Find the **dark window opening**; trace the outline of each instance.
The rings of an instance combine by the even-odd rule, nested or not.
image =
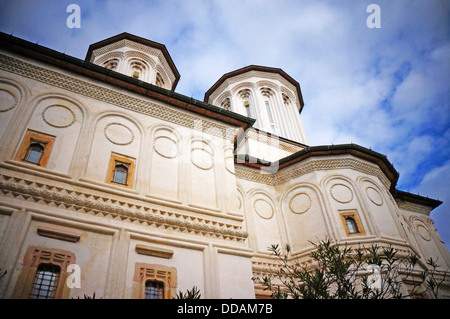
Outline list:
[[[54,299],[55,297],[58,284],[60,276],[60,267],[54,265],[46,264],[42,264],[38,266],[34,281],[32,285],[32,290],[29,297],[32,299]]]
[[[352,234],[353,233],[359,233],[359,230],[356,222],[354,218],[349,216],[344,218],[348,229],[348,232]]]
[[[113,177],[113,182],[125,185],[127,185],[128,176],[129,168],[129,164],[124,163],[120,162],[116,162],[116,164],[114,168]]]
[[[41,159],[44,153],[45,147],[45,143],[33,142],[29,144],[29,146],[23,160],[32,163],[40,165],[39,164]]]
[[[145,287],[145,299],[164,299],[164,284],[160,282],[156,281],[152,281],[150,280],[146,282]]]

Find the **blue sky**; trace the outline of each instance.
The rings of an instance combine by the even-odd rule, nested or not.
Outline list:
[[[400,173],[398,189],[443,200],[444,204],[430,213],[442,238],[449,248],[450,238],[450,88],[450,1],[381,0],[359,1],[242,0],[204,1],[191,0],[139,1],[64,1],[58,0],[4,1],[0,2],[0,31],[4,32],[84,60],[89,44],[123,32],[128,32],[166,45],[181,75],[176,92],[202,100],[205,92],[225,73],[252,64],[282,68],[300,83],[306,104],[301,115],[309,145],[337,144],[353,142],[386,155]],[[381,28],[368,29],[366,7],[372,3],[379,4],[381,11]],[[68,29],[66,8],[73,2],[81,7],[81,28]]]

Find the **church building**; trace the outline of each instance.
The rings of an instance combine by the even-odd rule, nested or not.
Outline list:
[[[439,259],[439,275],[450,269],[450,255],[435,227],[429,213],[442,202],[396,189],[398,173],[386,156],[357,144],[310,146],[300,118],[304,105],[300,84],[283,70],[266,66],[252,65],[224,74],[205,94],[203,102],[175,92],[180,75],[165,45],[127,33],[123,33],[90,45],[84,61],[4,33],[0,34],[0,275],[0,298],[81,298],[85,295],[111,299],[173,299],[178,292],[197,287],[204,298],[237,299],[267,298],[269,294],[251,278],[269,274],[277,263],[267,248],[273,244],[290,245],[294,259],[305,260],[314,248],[311,242],[326,238],[351,245],[391,246],[403,253],[413,252],[420,257],[419,267],[426,269],[427,258]],[[441,289],[441,297],[450,297],[450,283],[448,277]]]

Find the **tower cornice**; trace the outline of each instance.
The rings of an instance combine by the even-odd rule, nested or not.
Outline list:
[[[280,68],[276,68],[264,66],[254,65],[250,65],[245,67],[226,73],[205,93],[204,100],[207,103],[210,97],[226,80],[239,75],[253,71],[257,71],[262,72],[278,74],[294,86],[296,90],[299,100],[300,104],[299,113],[301,113],[304,105],[304,101],[302,95],[301,89],[299,83]]]

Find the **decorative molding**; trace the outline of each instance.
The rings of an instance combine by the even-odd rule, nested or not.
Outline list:
[[[261,131],[258,131],[254,129],[250,129],[245,136],[245,139],[242,140],[238,148],[242,146],[248,139],[281,149],[282,150],[287,151],[291,153],[295,153],[302,150],[306,148],[306,146],[301,145],[294,143],[288,142],[281,138],[277,136],[273,136],[272,134]]]
[[[424,224],[416,223],[415,225],[418,233],[425,241],[430,241],[431,239],[431,235],[429,231],[425,225]]]
[[[256,88],[258,88],[261,92],[266,89],[273,90],[277,92],[280,91],[280,86],[270,81],[264,80],[262,80],[255,83]],[[272,91],[270,92],[267,93],[273,94],[274,92]]]
[[[245,165],[236,165],[235,168],[236,177],[238,178],[256,182],[265,184],[270,185],[277,185],[276,181],[275,180],[275,175],[271,174],[265,174],[261,173],[261,170],[244,166]]]
[[[224,160],[225,160],[225,168],[230,174],[235,175],[234,164],[234,157],[231,155],[227,155],[229,156],[226,156]]]
[[[198,124],[199,118],[188,113],[179,111],[172,107],[155,103],[119,92],[118,90],[111,89],[73,77],[36,65],[6,55],[0,54],[0,69],[20,75],[38,81],[98,100],[129,110],[144,114],[165,121],[190,128],[198,128]],[[203,118],[201,128],[203,133],[225,138],[234,136],[230,136],[230,128],[215,122]],[[239,128],[234,128],[234,133],[238,132]]]
[[[53,127],[60,128],[65,128],[71,126],[76,120],[76,115],[69,107],[61,105],[50,105],[45,108],[42,112],[42,117],[45,123]]]
[[[214,165],[214,153],[213,149],[209,144],[202,140],[193,140],[191,144],[191,161],[193,165],[200,169],[205,170],[210,170]]]
[[[121,48],[126,47],[155,56],[158,58],[164,69],[172,71],[169,73],[170,81],[173,83],[175,80],[175,75],[174,75],[171,67],[170,67],[163,54],[160,50],[126,39],[121,40],[97,49],[93,51],[93,55],[96,58],[103,54],[108,52],[117,50]]]
[[[340,203],[348,203],[352,201],[353,199],[353,193],[351,189],[347,186],[346,185],[339,183],[335,183],[330,189],[330,193],[333,199]]]
[[[264,219],[270,219],[273,217],[274,211],[272,204],[268,201],[264,199],[260,198],[258,198],[254,201],[253,206],[255,211],[258,216]]]
[[[174,251],[172,250],[155,247],[150,246],[141,244],[136,244],[135,249],[135,250],[138,254],[155,257],[163,258],[167,259],[171,259],[174,253]]]
[[[433,208],[426,206],[401,200],[399,199],[395,199],[395,201],[398,207],[403,210],[409,212],[422,214],[428,216]]]
[[[408,225],[414,232],[415,233],[419,234],[420,237],[426,241],[430,241],[432,237],[431,234],[430,230],[428,226],[433,224],[433,222],[429,217],[417,215],[411,215],[407,216],[403,215],[403,218]]]
[[[240,82],[247,81],[253,77],[258,78],[279,81],[281,84],[280,88],[284,87],[284,90],[289,90],[292,92],[296,92],[296,88],[288,81],[278,74],[267,72],[257,71],[253,70],[227,79],[213,92],[209,95],[209,101],[215,101],[219,95],[226,90],[231,91],[233,95],[238,91],[238,89],[242,88]],[[252,82],[247,82],[246,85],[254,90],[257,88],[256,84]],[[297,97],[292,101],[298,101],[299,97]],[[278,85],[275,82],[271,85]]]
[[[316,159],[298,163],[292,166],[281,170],[273,174],[261,173],[261,170],[248,167],[244,165],[236,165],[235,169],[237,177],[243,179],[269,185],[279,185],[311,172],[323,170],[351,169],[366,174],[378,177],[386,188],[390,188],[390,182],[378,166],[354,158],[346,157],[343,158]]]
[[[178,151],[178,144],[176,140],[168,136],[160,135],[155,138],[153,144],[153,148],[156,153],[165,158],[170,159],[177,157],[179,152]],[[167,143],[164,141],[169,141],[167,142],[174,144],[171,146],[167,147]],[[169,148],[169,152],[168,152],[166,148]]]
[[[9,111],[13,109],[17,106],[18,102],[18,97],[12,92],[11,91],[4,88],[0,88],[0,113]],[[4,105],[4,103],[8,102],[9,99],[10,101],[9,105]],[[7,97],[11,96],[10,97],[10,98]]]
[[[77,233],[74,233],[63,230],[50,228],[42,226],[37,227],[37,232],[40,236],[57,239],[70,242],[75,243],[79,241],[81,237],[81,235]]]
[[[366,194],[370,201],[376,205],[378,206],[382,206],[383,204],[383,200],[382,196],[379,191],[374,188],[375,187],[367,187],[366,190]]]
[[[167,73],[160,65],[157,65],[156,68],[156,73],[160,75],[162,77],[164,84],[162,87],[166,89],[170,89],[171,86],[172,88],[172,84],[174,80],[169,80],[169,76],[168,78]]]
[[[138,58],[146,62],[151,68],[156,69],[156,62],[147,54],[137,51],[125,51],[123,54],[124,59]]]
[[[202,148],[193,148],[191,151],[191,160],[192,164],[196,166],[198,168],[204,170],[210,170],[214,165],[213,156],[206,150]]]
[[[213,103],[210,103],[213,101],[210,99],[209,103],[213,104],[219,107],[220,107],[222,102],[226,99],[228,98],[230,101],[231,104],[232,96],[231,91],[226,91],[222,93],[221,92],[220,96],[215,99]]]
[[[134,135],[131,129],[122,123],[112,122],[108,124],[106,124],[104,130],[104,134],[107,140],[114,144],[119,145],[128,145],[132,143],[134,139]],[[115,126],[119,128],[121,127],[125,129],[125,132],[122,128],[121,130],[123,131],[116,132],[115,133],[113,128],[110,127]]]
[[[132,297],[134,299],[144,299],[145,284],[148,280],[152,280],[160,282],[164,284],[164,299],[170,299],[175,296],[176,292],[177,282],[177,271],[175,267],[171,267],[162,265],[141,263],[135,263],[135,270],[133,278],[133,286],[135,286]],[[137,287],[134,285],[137,284]]]
[[[254,84],[255,83],[249,82],[242,82],[244,83],[240,83],[232,88],[231,88],[230,92],[231,90],[232,95],[236,95],[236,94],[240,95],[245,94],[253,94],[253,93],[256,88]]]
[[[246,231],[240,226],[235,225],[208,219],[204,216],[198,217],[187,215],[177,212],[157,209],[138,204],[117,200],[105,194],[101,195],[95,195],[90,192],[74,191],[65,188],[48,185],[30,180],[26,180],[15,177],[0,175],[0,195],[11,197],[26,201],[30,201],[48,206],[57,207],[87,214],[116,219],[133,223],[139,223],[148,226],[215,238],[237,241],[244,241],[248,235]]]
[[[41,263],[45,263],[57,265],[61,267],[61,271],[66,271],[69,265],[75,263],[75,255],[72,253],[67,251],[56,249],[50,249],[41,247],[37,247],[31,246],[27,250],[23,260],[23,265],[29,267],[37,267]]]
[[[122,52],[114,51],[116,52],[110,52],[100,57],[93,61],[94,64],[102,66],[107,61],[115,58],[120,60],[118,61],[122,61],[124,57],[124,53]]]
[[[280,92],[281,90],[282,98],[284,94],[290,101],[290,102],[295,103],[297,100],[294,93],[290,90],[285,87],[282,86]]]
[[[295,214],[302,214],[307,212],[310,208],[312,204],[312,202],[311,198],[307,193],[303,192],[300,192],[291,197],[291,198],[289,202],[289,207],[291,211]]]
[[[337,245],[352,248],[358,248],[364,251],[370,251],[372,243],[377,243],[380,250],[393,247],[398,253],[397,257],[407,257],[412,253],[417,254],[417,252],[408,244],[401,243],[383,238],[375,238],[370,240],[362,241],[360,239],[352,241],[351,239],[336,243]],[[277,257],[269,255],[265,256],[259,255],[252,257],[252,271],[254,277],[270,276],[280,270],[281,265]],[[287,265],[295,265],[299,267],[303,267],[313,269],[317,266],[313,258],[309,257],[312,251],[317,249],[313,246],[297,252],[291,252],[291,256],[287,261]]]

